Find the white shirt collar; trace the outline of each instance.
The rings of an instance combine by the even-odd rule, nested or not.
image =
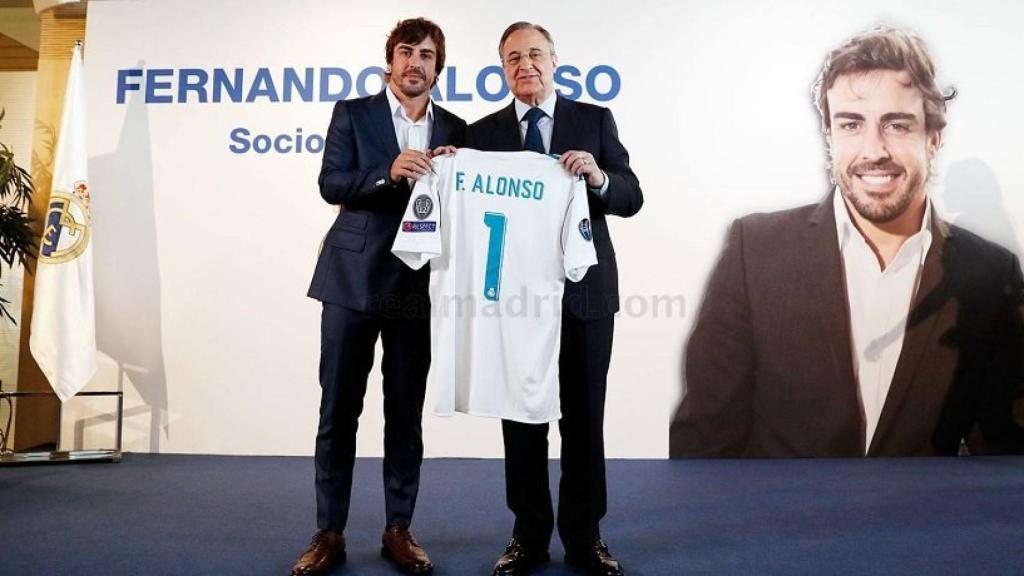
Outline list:
[[[843,253],[853,238],[858,238],[866,244],[867,242],[850,217],[846,203],[843,198],[841,191],[837,185],[833,194],[833,206],[840,249]],[[900,256],[907,250],[913,250],[920,255],[919,264],[923,265],[924,260],[930,248],[932,237],[931,227],[932,207],[930,199],[926,199],[926,208],[923,216],[920,230],[908,238],[901,247],[893,261],[894,264],[901,260]]]
[[[552,91],[548,98],[538,106],[547,116],[553,120],[557,98],[557,94],[555,90]],[[516,98],[514,101],[515,109],[518,120],[522,123],[525,115],[533,106],[527,104]]]
[[[413,120],[408,117],[398,98],[393,92],[389,84],[387,84],[385,90],[389,103],[393,117],[399,118],[403,119],[411,124],[416,124]],[[432,99],[428,99],[428,102],[425,116],[420,121],[425,120],[432,123],[433,119],[433,108]]]

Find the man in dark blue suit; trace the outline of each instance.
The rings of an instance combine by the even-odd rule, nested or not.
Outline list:
[[[321,195],[330,204],[341,206],[339,215],[325,238],[308,295],[323,302],[319,375],[322,393],[315,457],[318,532],[291,571],[293,575],[321,574],[345,560],[344,530],[349,512],[357,426],[378,336],[382,339],[382,363],[385,427],[383,472],[386,514],[382,553],[406,573],[423,574],[432,572],[431,560],[409,532],[418,490],[423,449],[421,419],[427,375],[430,363],[428,269],[413,271],[392,255],[391,248],[415,179],[430,171],[430,155],[463,143],[466,123],[430,101],[430,91],[445,62],[445,39],[440,27],[419,17],[399,22],[386,41],[387,87],[377,95],[337,103],[328,130],[319,181]]]
[[[567,562],[584,566],[589,574],[616,575],[624,573],[600,537],[599,523],[607,508],[603,435],[603,422],[607,373],[610,361],[615,313],[619,308],[616,262],[605,215],[632,216],[642,207],[643,199],[638,180],[628,164],[628,154],[619,140],[614,120],[609,109],[568,100],[555,94],[552,78],[557,62],[552,36],[541,26],[520,21],[506,29],[498,46],[507,82],[515,98],[509,106],[472,124],[467,131],[467,147],[493,151],[529,150],[559,154],[566,169],[585,178],[598,265],[589,270],[582,282],[565,285],[559,372],[562,417],[558,424],[562,438],[561,475],[557,526],[566,551]],[[548,544],[555,524],[548,484],[547,424],[528,424],[503,420],[507,504],[516,517],[512,540],[493,569],[496,576],[522,575],[549,559]]]

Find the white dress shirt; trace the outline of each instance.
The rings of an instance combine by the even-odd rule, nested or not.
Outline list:
[[[865,452],[871,444],[900,357],[910,307],[919,284],[921,270],[932,241],[931,226],[931,203],[927,199],[925,212],[920,230],[906,239],[889,265],[883,271],[875,253],[852,221],[839,188],[834,191],[834,206],[839,246],[843,262],[850,320],[853,361],[865,422]]]
[[[556,92],[552,91],[548,98],[538,106],[546,114],[538,120],[537,125],[540,132],[545,152],[550,152],[554,118],[557,96]],[[528,125],[525,115],[533,106],[525,103],[516,98],[514,102],[515,110],[519,122],[521,141],[525,142]],[[604,182],[600,188],[587,188],[602,198],[606,196],[609,183],[607,174],[602,171],[604,178]]]
[[[432,101],[428,100],[426,112],[418,121],[414,121],[408,117],[401,103],[388,85],[385,89],[392,113],[393,125],[400,150],[413,149],[425,152],[429,146],[433,122],[433,108]]]

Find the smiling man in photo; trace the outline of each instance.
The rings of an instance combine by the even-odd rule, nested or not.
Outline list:
[[[735,221],[706,289],[704,301],[686,350],[683,398],[672,424],[669,448],[673,457],[766,457],[955,455],[962,452],[1024,451],[1024,289],[1019,262],[1012,253],[938,217],[927,190],[932,164],[943,140],[947,102],[956,92],[937,88],[933,62],[922,40],[906,30],[881,28],[856,36],[830,54],[814,90],[831,161],[832,190],[820,204],[769,214],[754,214]]]

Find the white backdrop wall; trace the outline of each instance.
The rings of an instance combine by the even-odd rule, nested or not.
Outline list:
[[[441,24],[448,38],[448,69],[439,80],[441,103],[470,122],[508,103],[486,99],[500,90],[496,43],[506,24],[524,19],[542,23],[553,33],[563,69],[560,90],[611,107],[645,193],[646,207],[632,220],[612,219],[624,308],[617,321],[606,414],[607,454],[612,457],[666,457],[668,423],[680,392],[680,354],[728,223],[742,214],[815,202],[827,191],[824,149],[809,91],[828,50],[851,35],[880,23],[912,26],[931,44],[942,81],[959,87],[933,180],[933,196],[944,213],[1015,248],[1024,210],[1021,134],[1024,118],[1015,112],[1024,93],[1024,75],[1014,58],[1024,52],[1024,9],[1016,2],[865,1],[856,4],[739,0],[720,2],[523,2],[487,5],[463,0],[418,1],[152,1],[91,3],[86,44],[99,344],[105,359],[91,389],[123,386],[127,394],[126,449],[142,451],[257,454],[310,454],[316,425],[319,303],[304,297],[321,239],[335,214],[319,197],[316,182],[321,157],[307,144],[326,129],[333,103],[315,88],[308,102],[296,91],[284,96],[286,67],[304,78],[305,70],[342,69],[351,77],[350,97],[358,94],[360,72],[384,65],[385,33],[401,18],[423,15]],[[423,417],[427,456],[501,456],[500,427],[496,421],[466,417]],[[372,374],[359,436],[360,455],[380,455],[383,429],[379,372]],[[241,127],[249,144],[258,133],[295,139],[300,131],[307,146],[300,152],[243,152]],[[232,102],[228,90],[214,103],[214,75],[223,74],[233,82],[236,68],[244,75],[242,102]],[[106,421],[83,407],[71,438],[79,442]],[[342,90],[342,73],[333,71],[325,89],[335,94]],[[361,87],[375,93],[381,82],[371,69]],[[263,67],[273,82],[279,101],[259,76]],[[205,85],[207,103],[197,91],[181,87]]]

